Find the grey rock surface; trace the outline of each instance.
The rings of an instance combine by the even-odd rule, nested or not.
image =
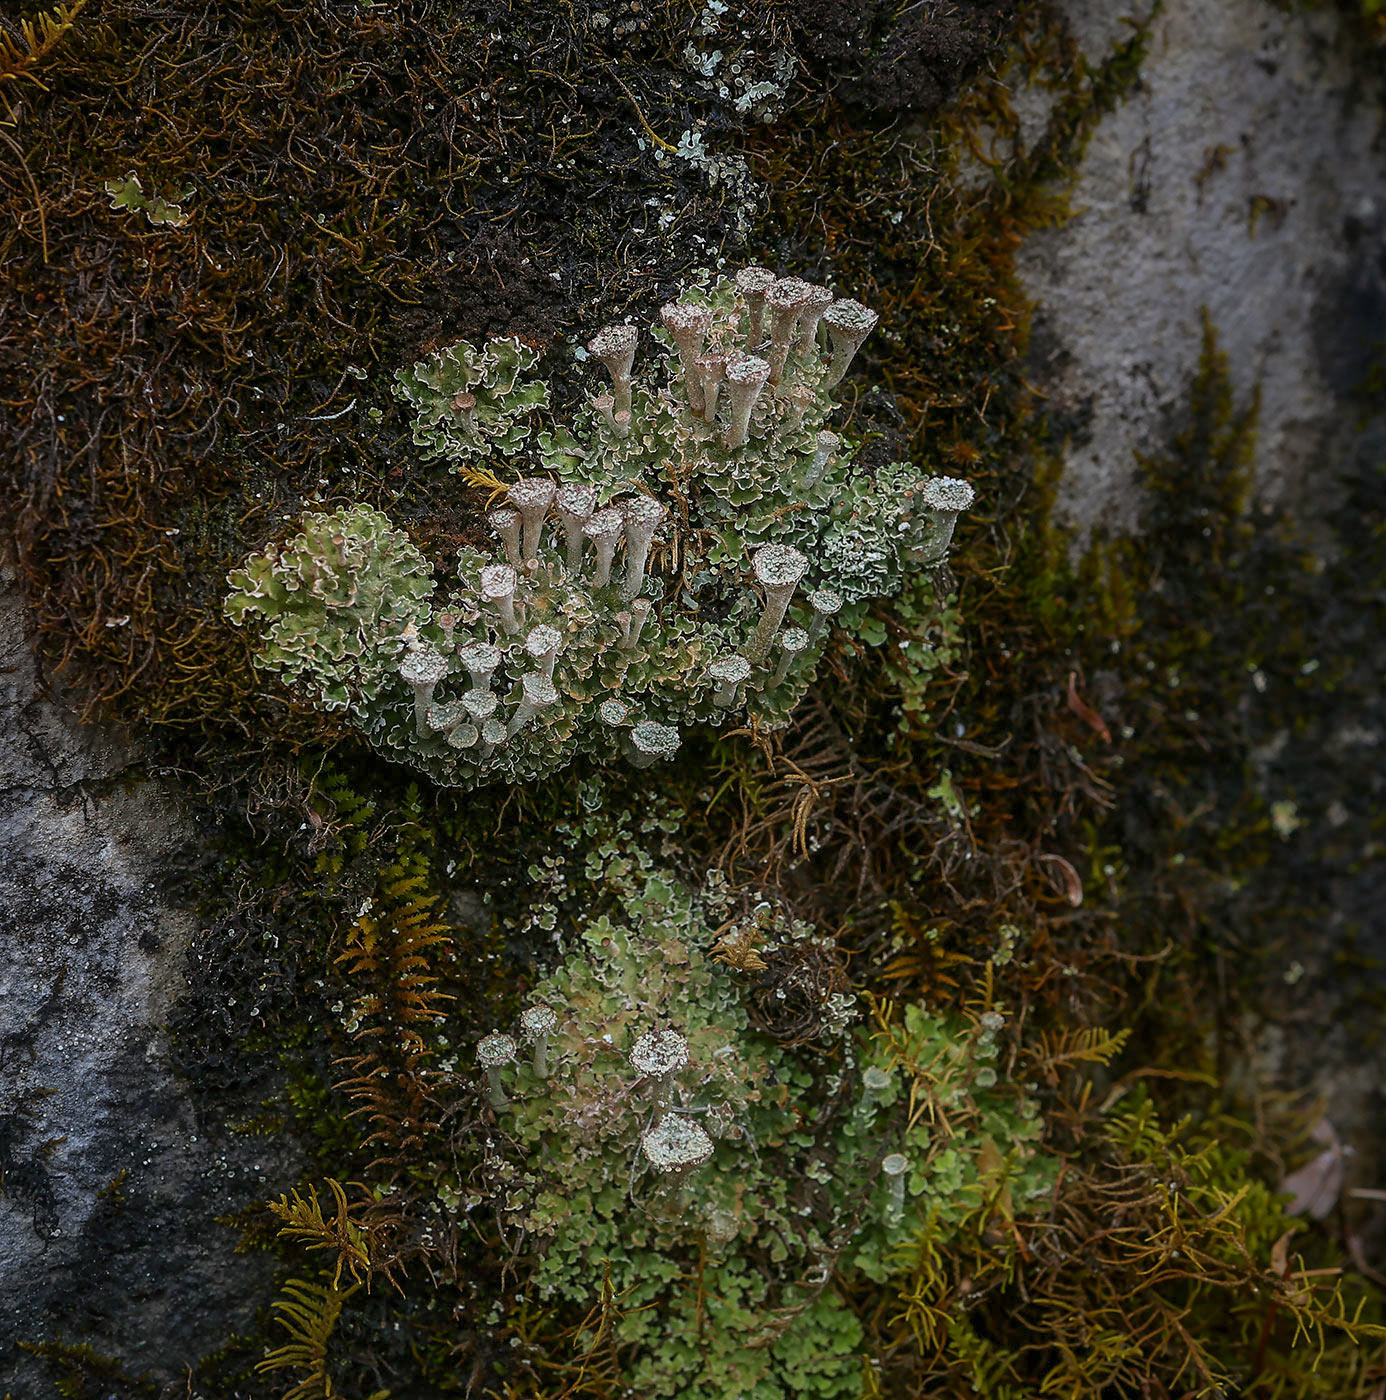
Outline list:
[[[81,726],[40,686],[17,592],[0,587],[0,1042],[0,1390],[26,1400],[55,1393],[43,1367],[19,1349],[19,1341],[76,1340],[166,1380],[221,1342],[270,1295],[266,1258],[234,1254],[235,1233],[213,1221],[282,1186],[286,1163],[265,1158],[263,1141],[230,1136],[222,1122],[204,1121],[171,1069],[164,1020],[182,986],[190,919],[158,893],[165,863],[189,835],[168,790],[133,775],[130,752],[116,739]]]
[[[1386,457],[1386,425],[1362,422],[1358,391],[1386,339],[1386,155],[1381,91],[1367,82],[1346,28],[1334,14],[1257,0],[1164,0],[1137,88],[1096,130],[1072,189],[1073,218],[1030,239],[1018,256],[1019,275],[1035,303],[1030,371],[1066,444],[1058,508],[1082,541],[1091,529],[1137,530],[1142,501],[1137,455],[1163,450],[1186,403],[1200,353],[1205,309],[1226,355],[1240,406],[1261,394],[1253,487],[1261,504],[1282,506],[1315,549],[1331,557],[1352,547],[1325,524],[1351,483],[1372,483]],[[1268,800],[1294,800],[1304,824],[1284,845],[1283,863],[1331,908],[1326,924],[1301,928],[1264,952],[1282,960],[1262,994],[1263,1011],[1244,1027],[1249,1062],[1233,1070],[1248,1093],[1255,1078],[1320,1105],[1344,1141],[1358,1148],[1348,1185],[1386,1186],[1386,1062],[1372,1000],[1386,956],[1386,853],[1371,826],[1386,789],[1378,748],[1386,728],[1386,641],[1341,608],[1324,620],[1322,643],[1346,663],[1344,680],[1330,700],[1298,716],[1274,754],[1252,755],[1252,777]],[[1110,0],[1059,0],[1089,60],[1100,62],[1151,6]],[[1386,1218],[1378,1211],[1374,1234],[1386,1238]]]
[[[1365,88],[1347,36],[1333,16],[1260,0],[1167,0],[1156,19],[1139,86],[1097,129],[1073,189],[1071,221],[1028,240],[1019,257],[1020,277],[1037,304],[1031,366],[1069,438],[1060,508],[1074,523],[1131,526],[1136,515],[1135,454],[1159,446],[1197,364],[1205,307],[1218,332],[1240,394],[1262,394],[1257,477],[1264,498],[1297,501],[1314,482],[1318,464],[1343,450],[1353,415],[1345,405],[1386,325],[1386,286],[1378,261],[1386,215],[1380,143],[1383,114],[1378,94]],[[1089,58],[1097,62],[1131,31],[1126,19],[1149,12],[1146,1],[1064,0],[1061,6]]]

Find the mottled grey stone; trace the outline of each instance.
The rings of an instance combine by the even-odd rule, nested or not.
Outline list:
[[[1022,280],[1037,304],[1031,367],[1069,441],[1060,511],[1079,524],[1132,525],[1137,511],[1136,454],[1161,447],[1196,369],[1205,307],[1229,356],[1234,384],[1243,398],[1262,389],[1256,487],[1265,499],[1298,500],[1326,455],[1342,454],[1353,414],[1344,406],[1386,321],[1386,283],[1381,270],[1386,194],[1377,142],[1383,123],[1378,94],[1365,88],[1336,18],[1257,0],[1168,0],[1156,20],[1138,87],[1098,126],[1072,190],[1073,218],[1030,239],[1018,257]],[[1060,6],[1094,61],[1131,32],[1124,16],[1147,12],[1148,4],[1061,0]]]
[[[6,1181],[0,1199],[0,1392],[33,1399],[54,1393],[43,1369],[17,1349],[17,1342],[57,1339],[83,1343],[172,1383],[184,1366],[248,1323],[272,1291],[267,1258],[234,1254],[235,1231],[212,1220],[280,1189],[293,1171],[282,1146],[230,1135],[216,1112],[201,1112],[171,1071],[164,1019],[182,984],[190,917],[159,894],[166,862],[191,836],[168,788],[137,776],[130,750],[113,736],[81,726],[39,684],[17,593],[0,587],[0,988],[0,1161]]]

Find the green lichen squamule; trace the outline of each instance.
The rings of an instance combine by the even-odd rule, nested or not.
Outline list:
[[[275,554],[254,557],[229,576],[233,591],[227,602],[227,613],[236,624],[253,615],[268,620],[256,663],[307,689],[324,709],[361,711],[375,704],[388,704],[387,695],[399,685],[398,671],[410,626],[414,626],[435,587],[427,561],[404,535],[382,513],[360,506],[333,514],[311,513],[302,519],[300,532]]]
[[[431,456],[447,456],[453,461],[496,453],[509,457],[520,451],[531,433],[530,419],[537,410],[548,408],[548,387],[538,380],[523,380],[537,366],[538,354],[514,338],[495,339],[479,350],[466,342],[446,346],[396,374],[392,393],[415,407],[413,441]]]
[[[957,517],[973,500],[965,481],[923,477],[906,462],[858,470],[853,445],[829,426],[833,390],[876,320],[875,312],[808,283],[748,267],[736,278],[693,287],[663,309],[649,377],[636,372],[640,336],[633,326],[607,326],[589,346],[610,376],[612,392],[595,395],[567,427],[530,421],[549,402],[546,385],[522,378],[536,357],[514,341],[448,347],[398,377],[396,392],[416,407],[415,440],[459,466],[490,452],[523,458],[530,471],[487,516],[497,541],[491,551],[461,550],[454,582],[420,589],[418,557],[361,505],[307,517],[296,540],[232,573],[228,611],[237,622],[252,611],[271,620],[258,663],[311,690],[319,703],[346,710],[377,748],[452,786],[535,780],[584,754],[648,764],[673,756],[689,724],[782,726],[809,688],[834,626],[861,637],[870,599],[897,595],[908,578],[946,558]],[[351,542],[366,592],[414,602],[373,614],[348,586],[329,593],[311,586],[321,572],[342,573],[340,540]]]

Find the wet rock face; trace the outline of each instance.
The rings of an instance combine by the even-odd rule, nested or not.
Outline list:
[[[1028,241],[1018,259],[1023,280],[1039,306],[1032,342],[1032,371],[1051,398],[1057,427],[1069,440],[1063,508],[1078,522],[1132,525],[1136,515],[1135,453],[1159,445],[1196,369],[1204,307],[1219,332],[1241,398],[1261,386],[1257,489],[1268,498],[1292,502],[1326,456],[1343,455],[1355,415],[1344,403],[1363,379],[1386,306],[1386,195],[1375,141],[1383,117],[1377,94],[1366,88],[1344,33],[1329,14],[1309,15],[1260,0],[1168,0],[1156,21],[1138,89],[1099,125],[1071,195],[1075,218]],[[1129,33],[1120,7],[1103,0],[1065,0],[1061,5],[1090,59],[1099,60]]]
[[[263,1259],[232,1255],[234,1235],[212,1219],[269,1194],[286,1173],[287,1162],[268,1162],[261,1139],[228,1138],[224,1122],[203,1120],[169,1069],[163,1021],[180,988],[189,918],[159,898],[163,861],[188,835],[167,793],[150,782],[131,782],[128,753],[112,739],[82,728],[39,690],[17,595],[7,587],[0,596],[0,915],[0,1171],[0,1285],[6,1324],[0,1331],[0,1393],[38,1397],[49,1387],[16,1342],[64,1338],[119,1357],[134,1373],[149,1369],[167,1378],[220,1342],[268,1293],[268,1270]]]

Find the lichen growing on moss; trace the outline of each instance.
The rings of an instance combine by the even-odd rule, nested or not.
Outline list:
[[[529,435],[531,414],[548,407],[548,386],[538,379],[525,379],[538,363],[539,354],[514,337],[490,340],[481,350],[463,340],[441,348],[409,368],[396,372],[393,393],[414,407],[413,441],[430,455],[462,460],[497,453],[510,458],[522,449]]]
[[[1097,737],[1116,671],[1152,736],[1179,710],[1155,671],[1144,690],[1108,648],[1100,597],[1062,566],[1029,472],[1044,435],[1025,415],[1022,300],[1009,280],[1009,250],[1062,203],[1055,189],[1096,118],[1134,79],[1143,38],[1091,68],[1045,6],[1017,6],[1018,68],[963,91],[960,108],[929,123],[862,119],[859,108],[919,111],[989,53],[1004,7],[821,17],[822,7],[642,5],[608,24],[584,8],[512,7],[496,27],[447,7],[207,9],[167,34],[144,0],[67,34],[14,118],[31,176],[8,185],[19,311],[7,352],[38,389],[1,405],[19,460],[6,489],[39,622],[66,680],[173,743],[178,771],[205,780],[237,853],[210,890],[177,1016],[179,1053],[206,1111],[223,1114],[233,1093],[277,1094],[259,1122],[302,1125],[316,1175],[367,1182],[351,1209],[400,1256],[401,1298],[379,1276],[341,1309],[318,1381],[349,1394],[491,1392],[522,1397],[618,1396],[662,1316],[691,1358],[697,1284],[718,1311],[713,1358],[769,1368],[775,1385],[845,1390],[851,1353],[866,1395],[1171,1393],[1207,1375],[1292,1396],[1370,1394],[1361,1333],[1341,1332],[1319,1365],[1296,1331],[1333,1323],[1328,1270],[1350,1263],[1325,1231],[1278,1259],[1288,1224],[1269,1197],[1265,1146],[1204,1083],[1161,1077],[1216,1069],[1203,1019],[1208,886],[1151,860],[1202,827],[1218,843],[1225,806],[1168,809],[1245,656],[1182,634],[1227,676],[1196,673],[1200,719],[1147,761],[1157,781],[1136,796]],[[344,743],[327,770],[308,715],[256,682],[245,641],[217,615],[225,570],[312,510],[346,539],[343,499],[384,510],[439,573],[421,627],[433,627],[457,549],[483,539],[481,498],[419,452],[482,474],[574,480],[549,408],[523,410],[504,365],[471,381],[490,334],[550,344],[573,305],[616,319],[654,308],[762,202],[759,253],[860,288],[888,325],[865,349],[889,395],[848,387],[854,464],[873,480],[907,457],[930,475],[978,477],[991,517],[959,553],[957,580],[920,566],[893,604],[842,618],[792,728],[709,745],[690,735],[688,764],[603,778],[611,812],[679,794],[682,851],[660,850],[658,868],[717,863],[814,913],[820,941],[785,937],[779,903],[703,932],[696,986],[744,1017],[730,1059],[755,1080],[747,1122],[813,1109],[814,1144],[776,1143],[766,1159],[790,1169],[761,1193],[792,1226],[802,1198],[832,1202],[813,1154],[862,1149],[846,1132],[859,1108],[884,1156],[865,1203],[875,1222],[976,1195],[959,1171],[991,1180],[996,1158],[963,1121],[961,1163],[897,1131],[908,1110],[903,1068],[871,1056],[976,1047],[970,1105],[1042,1104],[1046,1149],[1064,1158],[1057,1199],[1035,1220],[1003,1190],[978,1213],[904,1240],[858,1232],[804,1312],[764,1322],[739,1303],[812,1295],[793,1233],[780,1268],[737,1235],[729,1296],[715,1292],[719,1257],[671,1231],[668,1280],[619,1264],[662,1304],[636,1315],[599,1262],[541,1301],[516,1272],[549,1265],[524,1222],[529,1182],[504,1228],[491,1208],[543,1153],[508,1126],[553,1107],[525,1075],[564,1085],[557,1034],[537,1072],[518,1003],[607,967],[571,935],[605,916],[638,944],[643,932],[611,900],[633,882],[608,834],[585,827],[601,886],[560,882],[541,860],[560,824],[598,799],[569,775],[496,794],[408,793],[406,777]],[[102,182],[135,167],[154,191],[196,186],[189,225],[159,227],[107,208]],[[407,675],[384,674],[402,737],[460,702],[419,647]],[[235,1342],[240,1359],[198,1369],[201,1394],[270,1396],[261,1338]],[[857,986],[895,993],[875,1020],[821,1033],[847,957]],[[678,1127],[699,1083],[634,1086],[634,1065],[615,1056],[609,1078]],[[418,362],[432,417],[413,444],[388,399],[394,367]],[[811,663],[825,637],[805,609],[812,580],[800,584],[779,630],[793,668]],[[1023,131],[1008,96],[1038,66],[1057,98],[1044,132]],[[654,1155],[714,1173],[732,1146],[670,1129]],[[495,1106],[471,1050],[496,1025],[517,1042]],[[1182,620],[1246,621],[1235,594],[1185,594],[1170,586]],[[735,112],[768,78],[783,117],[748,133]],[[746,536],[707,570],[749,597]],[[642,1191],[675,1187],[635,1140],[622,1149]],[[479,884],[495,895],[497,930],[460,923]],[[783,1323],[786,1348],[743,1356],[748,1327]],[[776,1102],[768,1070],[813,1080],[799,1105]],[[678,505],[652,453],[634,493]],[[517,920],[529,861],[545,883],[533,926]],[[995,184],[951,181],[966,148],[997,171]],[[713,661],[713,686],[744,697],[751,671]],[[651,546],[650,575],[673,577],[670,523]],[[980,1054],[997,999],[1008,1009],[995,1061]],[[624,409],[613,381],[610,405],[581,409],[601,435]],[[661,342],[640,364],[684,374],[676,348]],[[738,519],[742,478],[704,504]],[[770,524],[819,539],[802,509]],[[1119,895],[1128,859],[1156,878]],[[547,378],[562,405],[574,390],[560,363]],[[1205,865],[1226,887],[1243,873],[1231,859]],[[240,725],[251,742],[230,758],[218,747]],[[875,540],[855,573],[869,582],[881,561]],[[743,174],[730,199],[707,175]],[[1125,1039],[1128,1061],[1099,1070]]]
[[[841,1291],[861,1276],[881,1283],[908,1273],[918,1240],[938,1249],[963,1222],[1028,1212],[1052,1189],[1056,1164],[1036,1149],[1042,1128],[1037,1105],[997,1072],[1004,1015],[990,1008],[962,1018],[913,1005],[873,1026],[856,997],[820,982],[815,1033],[788,1049],[753,1013],[747,997],[756,979],[725,962],[781,968],[772,1001],[794,986],[793,967],[833,953],[831,942],[766,901],[755,907],[714,877],[693,890],[637,845],[609,839],[577,850],[585,883],[609,893],[608,907],[567,923],[558,904],[540,897],[527,915],[534,933],[551,928],[566,956],[531,992],[532,1004],[554,1013],[542,1074],[523,1056],[508,1066],[485,1173],[502,1226],[525,1242],[526,1290],[575,1306],[599,1305],[601,1279],[618,1300],[611,1341],[626,1357],[622,1381],[645,1395],[675,1397],[851,1397],[860,1394],[860,1328]],[[528,872],[539,891],[564,888],[565,858],[550,855]]]
[[[234,591],[227,606],[230,618],[239,625],[251,615],[269,619],[257,660],[292,683],[306,684],[320,705],[331,710],[376,700],[397,675],[406,629],[415,622],[435,587],[425,559],[382,513],[361,506],[350,511],[306,514],[299,532],[274,555],[255,556],[230,576]]]
[[[633,373],[639,334],[629,325],[607,327],[591,344],[613,381],[566,426],[555,422],[530,434],[529,416],[548,402],[546,385],[520,377],[535,359],[513,342],[448,347],[400,377],[396,391],[414,407],[414,437],[461,469],[486,450],[524,454],[533,474],[513,483],[488,518],[500,550],[459,552],[454,586],[433,603],[433,580],[421,581],[421,556],[364,506],[310,515],[288,548],[254,558],[230,576],[229,615],[238,622],[255,612],[271,622],[256,663],[304,686],[320,706],[342,708],[377,748],[455,786],[541,779],[581,755],[623,754],[639,767],[672,755],[687,724],[782,726],[811,685],[833,628],[869,640],[868,604],[942,563],[974,491],[960,479],[928,476],[899,460],[863,471],[855,444],[827,427],[835,390],[878,317],[826,289],[755,267],[692,287],[662,310],[654,374]]]

